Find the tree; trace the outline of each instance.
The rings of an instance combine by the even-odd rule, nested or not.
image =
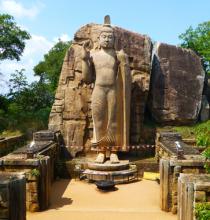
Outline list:
[[[13,17],[7,14],[0,14],[0,61],[6,59],[14,60],[12,59],[20,60],[20,57],[25,47],[25,40],[31,39],[29,33],[23,30],[21,30],[20,26],[19,28],[15,22]]]
[[[5,129],[6,128],[8,123],[7,122],[6,117],[5,119],[5,115],[8,110],[9,102],[7,98],[8,97],[6,97],[2,95],[0,95],[0,131]]]
[[[11,78],[9,80],[10,93],[8,94],[11,95],[18,94],[25,89],[28,85],[27,79],[25,75],[24,74],[25,69],[21,69],[19,72],[19,70],[15,70],[15,73],[11,74]]]
[[[186,32],[180,35],[179,38],[184,41],[181,44],[181,46],[185,48],[189,48],[193,50],[200,56],[201,56],[204,68],[206,72],[206,73],[210,75],[210,21],[199,24],[194,30],[191,26],[186,30]]]
[[[46,54],[44,56],[44,60],[39,62],[34,68],[35,75],[40,76],[40,80],[43,81],[48,82],[50,86],[50,90],[54,93],[57,87],[58,82],[63,62],[64,57],[67,50],[70,47],[71,43],[72,42],[67,42],[59,41],[59,42],[55,44],[51,50]]]
[[[37,82],[33,82],[30,84],[27,82],[24,70],[23,68],[21,71],[17,71],[11,75],[9,82],[10,82],[10,93],[4,96],[0,96],[0,132],[5,129],[10,130],[17,129],[23,131],[23,132],[30,128],[34,130],[43,129],[47,129],[48,119],[49,115],[53,101],[53,96],[49,89],[49,85],[42,82],[41,81]]]

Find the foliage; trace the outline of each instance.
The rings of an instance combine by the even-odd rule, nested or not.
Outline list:
[[[180,133],[181,134],[183,138],[193,138],[195,137],[195,133],[194,129],[195,131],[195,126],[175,126],[177,127],[173,127],[172,130],[173,130]]]
[[[7,14],[0,14],[0,60],[8,59],[13,60],[13,59],[20,60],[20,57],[25,47],[25,40],[31,39],[29,33],[23,30],[21,30],[20,26],[19,28],[15,22],[13,17]]]
[[[30,171],[31,175],[36,177],[40,176],[40,171],[37,169],[35,168]]]
[[[195,137],[196,139],[196,144],[199,146],[203,146],[207,147],[210,146],[210,120],[208,120],[208,121],[196,124],[192,126],[187,126],[173,127],[172,129],[175,131],[179,132],[183,137],[184,138],[190,138]]]
[[[70,47],[71,43],[72,42],[67,42],[59,41],[59,42],[55,44],[53,48],[46,54],[44,56],[44,60],[39,62],[34,68],[35,75],[40,76],[41,81],[43,81],[48,82],[50,86],[49,89],[50,89],[52,93],[54,93],[58,83],[59,77],[61,70],[63,62],[64,57],[67,50]]]
[[[48,85],[44,83],[40,82],[34,82],[29,85],[24,74],[24,69],[11,75],[10,82],[10,93],[6,96],[0,96],[0,101],[4,104],[0,108],[0,131],[5,130],[3,129],[10,130],[16,130],[18,129],[24,132],[28,129],[33,128],[33,130],[41,129],[45,129],[47,126],[48,118],[53,100],[53,96],[49,91]]]
[[[0,132],[0,137],[8,137],[22,135],[22,133],[18,130],[4,130],[1,134]]]
[[[203,146],[207,147],[210,146],[210,120],[208,121],[203,123],[197,124],[195,130],[196,138],[196,142],[198,146]]]
[[[184,138],[188,137],[195,137],[196,139],[196,145],[198,146],[202,146],[206,148],[202,155],[206,157],[207,160],[210,160],[210,120],[207,121],[202,123],[199,123],[192,126],[187,126],[173,127],[173,131],[174,130],[180,133]],[[208,173],[210,173],[210,167],[208,162],[207,164],[206,162],[205,167]]]
[[[210,76],[210,21],[208,21],[200,24],[194,29],[190,26],[186,31],[186,32],[180,35],[179,38],[184,41],[181,44],[182,47],[186,48],[190,48],[196,52],[197,54],[201,56],[204,68],[207,74],[208,73]]]
[[[205,164],[205,166],[207,173],[210,173],[210,164],[209,166],[210,158],[210,147],[206,149],[202,154],[204,156],[208,162],[208,163]]]
[[[8,109],[9,102],[7,98],[5,96],[1,95],[0,96],[0,131],[5,129],[7,126],[7,122],[5,118],[5,115]]]
[[[12,72],[11,77],[9,81],[10,85],[9,84],[10,90],[10,95],[15,95],[17,92],[17,94],[24,90],[26,87],[28,85],[26,76],[24,75],[24,71],[26,70],[22,69],[19,71],[20,70],[16,70],[15,73],[13,73]]]
[[[196,219],[199,220],[209,220],[210,218],[210,203],[196,203],[195,210]]]
[[[48,119],[51,108],[53,102],[54,92],[56,87],[62,64],[64,55],[65,55],[66,51],[69,46],[69,42],[63,42],[59,41],[45,56],[44,61],[40,62],[34,69],[36,70],[35,74],[40,76],[40,80],[38,82],[28,83],[25,74],[25,70],[23,69],[12,74],[9,81],[10,92],[6,95],[0,95],[0,132],[4,130],[11,130],[9,131],[18,130],[25,132],[31,130],[33,131],[41,129],[46,129],[48,123]]]

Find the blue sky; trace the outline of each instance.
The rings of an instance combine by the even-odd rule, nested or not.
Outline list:
[[[43,58],[43,54],[47,52],[56,42],[60,38],[64,40],[68,40],[72,39],[75,32],[83,25],[89,23],[102,23],[104,15],[109,14],[111,17],[112,24],[136,32],[149,35],[154,41],[158,41],[176,45],[180,43],[178,36],[186,30],[191,24],[194,28],[200,23],[210,20],[210,0],[134,0],[127,1],[123,0],[91,0],[87,1],[83,0],[59,0],[55,1],[51,0],[0,0],[0,13],[8,13],[14,16],[17,23],[32,35],[32,39],[27,42],[25,51],[20,62],[11,61],[5,61],[0,64],[0,69],[5,75],[4,80],[8,80],[9,74],[13,73],[15,69],[25,68],[29,81],[34,80],[32,68]],[[3,88],[1,84],[0,93]]]

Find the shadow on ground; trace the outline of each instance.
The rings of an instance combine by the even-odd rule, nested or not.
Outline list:
[[[65,191],[70,183],[71,180],[70,179],[66,179],[64,180],[55,182],[53,185],[51,194],[52,196],[51,200],[51,204],[49,208],[50,209],[57,209],[62,207],[66,205],[69,205],[73,203],[73,201],[72,199],[67,197],[63,197]]]

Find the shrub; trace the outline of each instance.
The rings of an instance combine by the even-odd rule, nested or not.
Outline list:
[[[206,159],[206,160],[209,162],[205,164],[205,166],[207,173],[210,173],[210,167],[209,163],[210,159],[210,148],[207,148],[202,154]]]
[[[195,207],[195,215],[197,220],[209,220],[210,218],[210,203],[197,203]]]

